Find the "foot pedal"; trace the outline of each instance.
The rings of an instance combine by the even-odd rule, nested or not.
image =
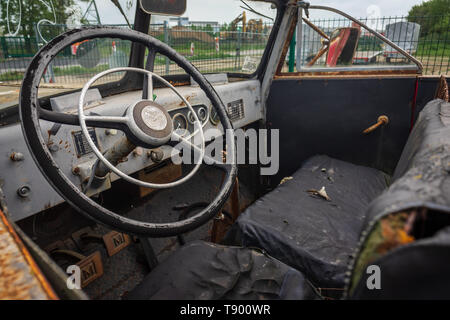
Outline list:
[[[90,227],[85,227],[73,233],[72,234],[72,238],[73,240],[81,251],[85,251],[91,242],[94,242],[101,243],[103,239],[102,240],[102,235],[96,232]]]
[[[102,235],[94,230],[90,227],[86,227],[77,231],[72,234],[72,238],[77,245],[80,250],[83,251],[86,249],[90,242],[104,243],[106,249],[109,256],[113,256],[128,246],[132,242],[130,236],[124,233],[119,232],[114,230],[104,235]]]
[[[46,249],[51,256],[60,255],[67,256],[79,261],[75,264],[80,267],[81,274],[81,278],[80,280],[82,289],[90,283],[95,280],[99,278],[103,275],[103,266],[100,251],[96,251],[89,256],[85,256],[78,252],[71,250],[61,248],[62,241],[59,241],[47,247]]]
[[[102,236],[109,256],[112,256],[116,254],[122,250],[126,247],[132,242],[130,236],[124,233],[119,232],[115,231],[112,231]]]
[[[103,266],[100,253],[101,252],[97,251],[81,260],[76,264],[80,267],[81,273],[81,287],[84,288],[90,283],[99,278],[103,275]]]

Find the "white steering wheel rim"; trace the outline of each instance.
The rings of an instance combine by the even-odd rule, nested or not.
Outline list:
[[[187,100],[181,95],[177,89],[166,80],[157,74],[145,69],[130,67],[120,67],[106,70],[95,75],[84,85],[79,99],[78,112],[79,121],[82,132],[97,158],[113,172],[125,180],[141,187],[157,189],[165,189],[175,187],[184,183],[194,176],[199,169],[203,161],[205,152],[205,141],[202,123],[199,119],[195,111]],[[184,177],[173,182],[161,184],[146,182],[134,178],[124,173],[108,161],[99,150],[92,139],[88,131],[85,120],[86,116],[83,109],[85,97],[88,90],[94,82],[108,74],[123,71],[132,71],[147,74],[150,76],[149,81],[151,81],[151,76],[156,78],[172,90],[186,105],[195,117],[194,128],[195,131],[195,125],[200,126],[197,129],[200,136],[201,142],[200,158],[193,169]],[[148,93],[152,95],[153,91]],[[174,130],[172,135],[176,134]]]

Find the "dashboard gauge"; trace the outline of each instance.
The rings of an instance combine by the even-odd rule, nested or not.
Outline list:
[[[192,111],[189,111],[187,115],[188,119],[188,121],[192,124],[194,124],[196,120],[194,115]]]
[[[179,113],[178,113],[173,116],[173,123],[174,129],[176,133],[182,136],[184,136],[187,132],[188,123],[186,118],[183,114]]]
[[[210,116],[210,121],[213,125],[217,126],[220,121],[219,117],[214,107],[211,107]]]
[[[207,109],[204,107],[200,107],[197,112],[198,117],[199,119],[202,123],[207,119],[208,115]]]

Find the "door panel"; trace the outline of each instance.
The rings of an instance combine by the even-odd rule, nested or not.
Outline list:
[[[267,104],[267,126],[272,129],[280,129],[280,169],[278,174],[271,179],[272,184],[277,184],[281,178],[291,175],[307,158],[317,154],[325,154],[346,161],[379,169],[389,174],[394,170],[410,131],[412,112],[412,107],[417,77],[400,77],[396,78],[312,79],[278,79],[273,81]],[[433,98],[438,82],[438,78],[420,79],[415,115]],[[363,134],[362,131],[375,123],[381,114],[389,117],[389,124],[368,134]]]

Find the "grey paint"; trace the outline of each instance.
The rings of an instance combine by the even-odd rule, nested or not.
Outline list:
[[[54,191],[36,166],[23,138],[20,123],[0,128],[0,186],[4,191],[12,220],[17,221],[63,202],[62,198]],[[235,129],[262,119],[262,111],[259,80],[250,80],[214,86],[216,90],[225,104],[240,99],[244,100],[245,117],[233,123]],[[72,173],[73,168],[87,162],[93,163],[96,158],[93,153],[77,158],[72,133],[81,129],[77,126],[62,125],[55,135],[48,138],[52,148],[59,149],[53,153],[55,160],[64,172],[76,185],[80,185],[80,177]],[[90,112],[101,115],[120,116],[129,105],[141,98],[141,91],[134,91],[105,98],[100,105],[89,108]],[[139,154],[133,153],[128,156],[127,161],[118,165],[119,169],[128,174],[132,173],[154,164],[147,154],[148,149]],[[155,89],[156,101],[166,107],[168,111],[186,108],[170,89]],[[178,88],[181,93],[193,106],[202,104],[211,109],[211,103],[199,87],[185,86]],[[120,130],[114,135],[106,134],[107,129],[96,128],[96,133],[101,151],[105,151],[124,135]],[[28,198],[22,198],[17,193],[17,189],[22,186],[28,186],[32,189]],[[49,136],[47,132],[55,124],[41,119],[41,126],[45,136]],[[23,161],[12,161],[9,156],[14,152],[21,152],[24,156]],[[170,156],[171,148],[163,145],[164,160]],[[214,126],[208,120],[204,130]],[[111,182],[118,179],[117,175],[111,174]],[[75,113],[76,109],[68,110]]]

